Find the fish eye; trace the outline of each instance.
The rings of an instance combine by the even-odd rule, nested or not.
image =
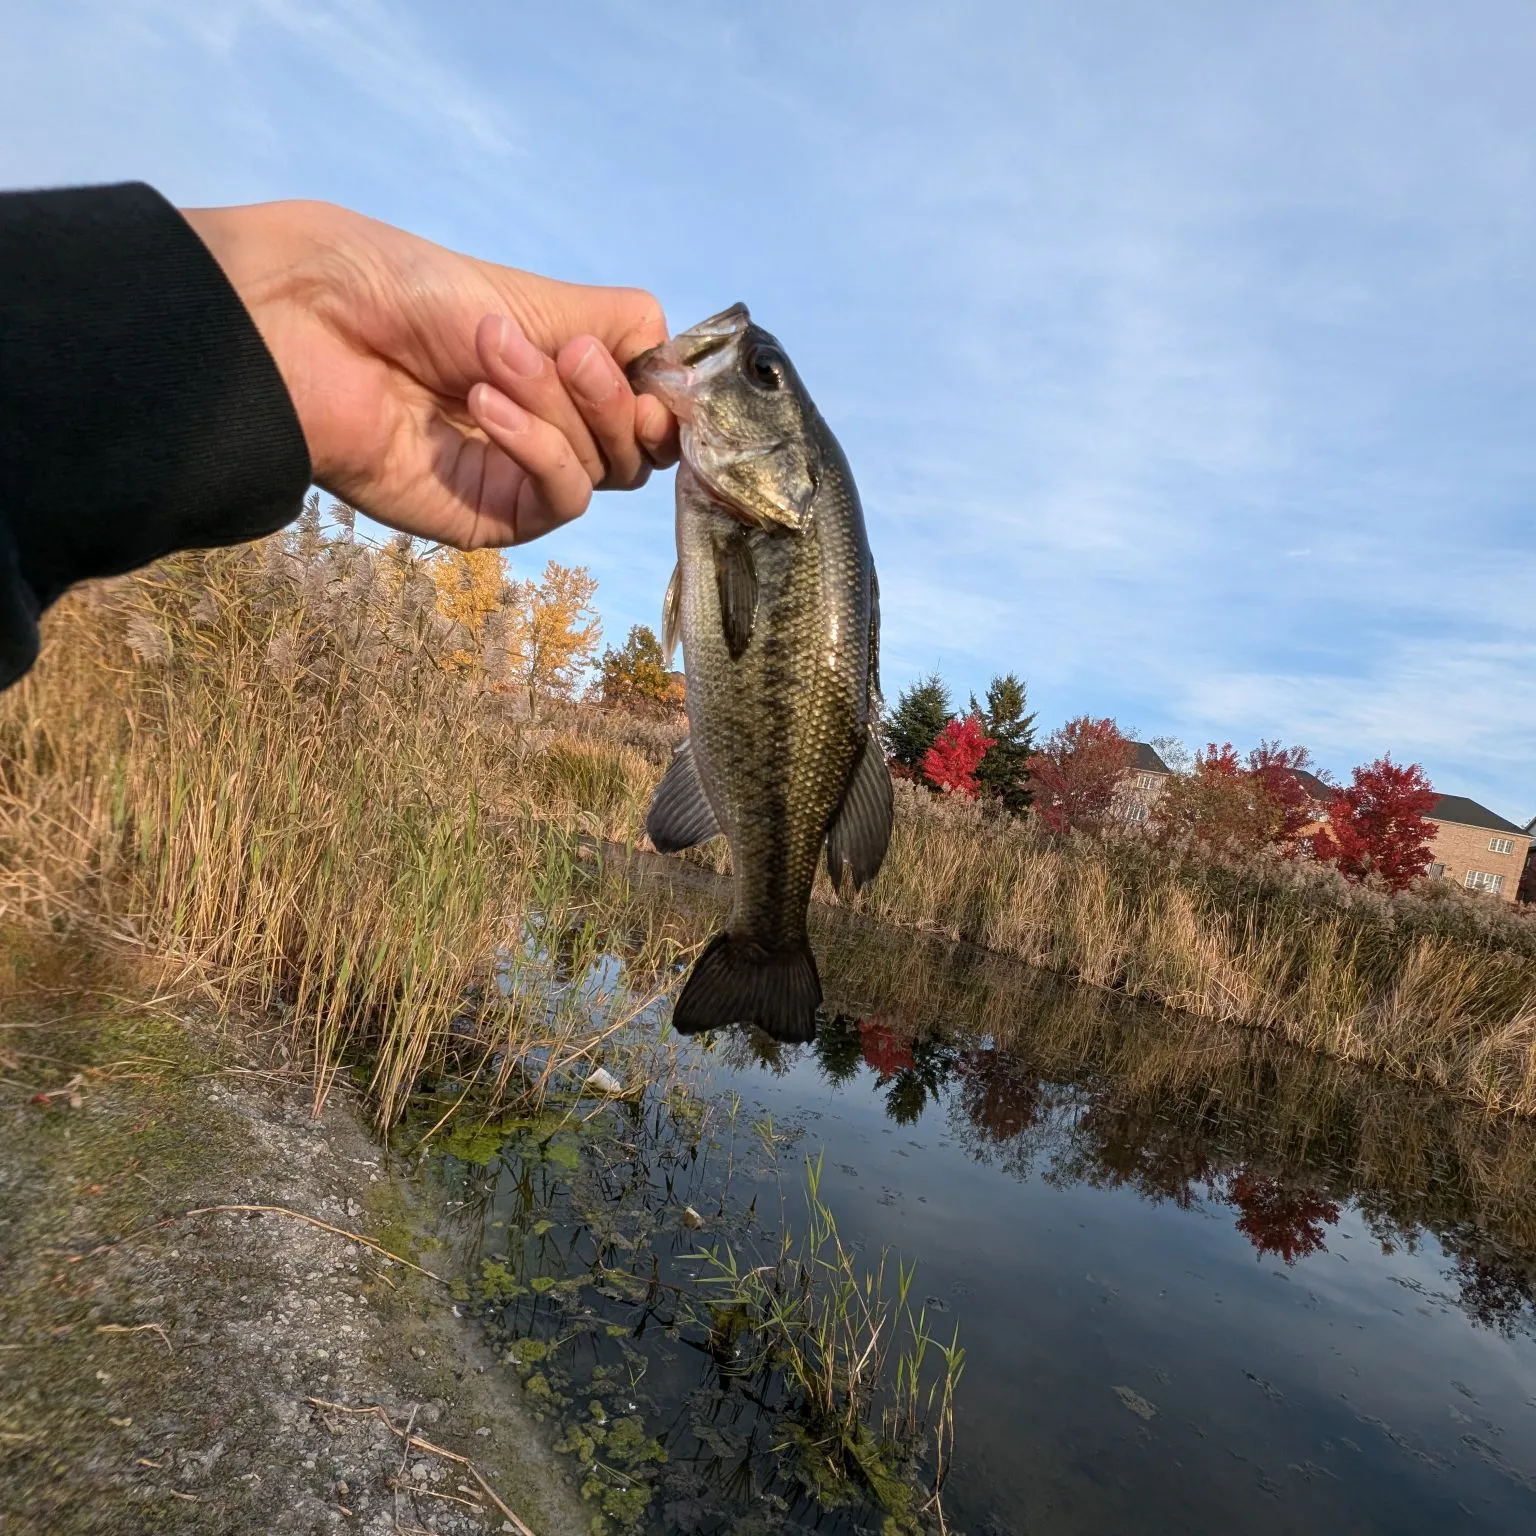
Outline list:
[[[776,347],[763,343],[752,346],[745,359],[746,370],[749,381],[759,388],[768,391],[783,390],[785,383],[785,357]]]

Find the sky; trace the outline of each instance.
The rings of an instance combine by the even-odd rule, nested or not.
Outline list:
[[[568,279],[650,287],[680,329],[740,299],[781,339],[855,466],[881,582],[886,695],[936,668],[963,702],[1001,670],[1021,674],[1044,727],[1078,714],[1109,715],[1141,737],[1302,742],[1335,774],[1387,751],[1522,824],[1536,812],[1536,7],[1516,0],[1450,7],[1413,0],[1304,0],[1282,7],[1181,3],[711,3],[432,4],[422,0],[0,0],[0,187],[143,178],[184,206],[298,196],[333,199],[474,254]],[[635,494],[601,496],[582,521],[512,556],[520,576],[552,559],[591,567],[609,640],[657,617],[672,561],[671,475]]]

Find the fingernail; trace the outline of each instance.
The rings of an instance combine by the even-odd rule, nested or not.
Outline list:
[[[590,344],[580,360],[571,371],[570,381],[575,388],[590,404],[603,404],[614,394],[618,386],[615,369],[610,365],[600,346],[595,341]]]
[[[528,426],[529,414],[514,401],[490,386],[481,384],[477,389],[474,405],[478,413],[490,424],[510,433],[521,432]]]
[[[545,357],[528,339],[514,320],[503,317],[498,349],[501,360],[512,374],[521,378],[531,378],[540,374],[545,362]]]

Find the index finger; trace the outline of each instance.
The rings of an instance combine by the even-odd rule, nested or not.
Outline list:
[[[515,306],[513,311],[534,343],[553,357],[568,340],[579,335],[592,335],[602,342],[622,370],[637,355],[666,340],[668,333],[665,316],[659,301],[644,289],[573,284],[533,277],[530,283],[507,297]],[[517,277],[532,277],[518,272]]]

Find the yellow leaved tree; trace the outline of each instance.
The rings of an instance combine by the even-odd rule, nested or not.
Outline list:
[[[471,671],[484,666],[486,642],[493,638],[490,631],[503,626],[491,624],[491,617],[508,606],[510,584],[502,550],[492,549],[462,551],[443,547],[431,557],[427,567],[436,593],[436,609],[443,618],[462,629],[461,645],[446,654],[445,663],[456,670]]]
[[[528,581],[513,584],[516,593],[515,610],[518,617],[515,674],[527,694],[530,714],[536,714],[539,698],[571,698],[584,672],[592,665],[601,636],[600,621],[592,603],[598,584],[585,567],[566,567],[550,560],[539,583]]]

